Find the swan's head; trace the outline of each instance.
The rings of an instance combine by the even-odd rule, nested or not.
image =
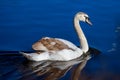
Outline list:
[[[82,12],[78,12],[75,17],[77,18],[75,19],[79,19],[77,20],[82,21],[88,23],[89,25],[93,25],[92,24],[89,17],[86,13]]]

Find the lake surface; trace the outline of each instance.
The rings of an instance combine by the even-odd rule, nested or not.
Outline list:
[[[18,1],[14,0],[9,1],[7,0],[1,0],[0,3],[0,58],[0,80],[55,80],[56,78],[60,80],[120,80],[120,45],[120,8],[119,10],[120,5],[120,1],[118,0],[99,0],[95,1],[83,0],[43,0],[44,1],[36,0],[22,0]],[[100,54],[96,56],[92,56],[88,61],[85,56],[84,58],[78,60],[74,60],[71,62],[64,63],[58,62],[49,62],[51,61],[37,63],[33,63],[28,61],[22,56],[17,52],[21,51],[25,51],[28,52],[32,51],[31,46],[34,42],[38,41],[41,38],[46,36],[53,37],[62,38],[68,40],[72,42],[76,45],[79,46],[79,42],[73,27],[73,19],[75,14],[80,11],[87,13],[90,17],[91,21],[94,25],[91,27],[85,23],[81,23],[82,28],[87,38],[90,47],[93,47],[89,50],[92,51],[89,53],[97,54],[100,50]],[[64,64],[68,65],[67,66],[61,69],[60,67],[56,67],[56,65],[59,66]],[[57,74],[55,76],[55,73],[59,73]],[[60,64],[55,64],[55,63],[59,63]]]

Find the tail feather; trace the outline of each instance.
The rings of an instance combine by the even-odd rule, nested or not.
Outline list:
[[[44,52],[40,54],[36,53],[29,53],[31,54],[23,52],[18,52],[21,54],[26,58],[29,60],[33,61],[37,61],[48,60],[49,58],[49,53],[48,52]]]
[[[28,59],[30,59],[32,57],[28,54],[23,52],[18,52]]]

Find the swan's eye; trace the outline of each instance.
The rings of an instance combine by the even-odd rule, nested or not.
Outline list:
[[[85,17],[86,20],[89,20],[89,17]]]

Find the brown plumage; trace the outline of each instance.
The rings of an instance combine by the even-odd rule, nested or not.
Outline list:
[[[65,44],[61,41],[54,38],[42,38],[42,39],[32,45],[32,48],[37,51],[41,50],[46,51],[57,51],[65,49],[69,49],[74,50],[71,48],[69,48],[69,46]]]

